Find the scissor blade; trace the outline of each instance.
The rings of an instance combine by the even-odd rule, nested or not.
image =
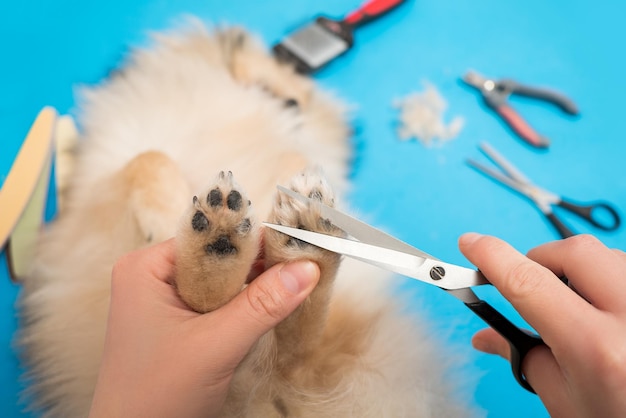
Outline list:
[[[496,164],[502,168],[502,170],[506,172],[510,178],[520,183],[527,184],[531,184],[530,180],[524,175],[511,163],[491,146],[486,142],[481,142],[479,149],[486,155]]]
[[[559,196],[544,189],[538,187],[530,183],[522,183],[508,176],[487,167],[471,159],[467,159],[466,163],[483,174],[492,179],[500,182],[534,202],[542,212],[546,215],[552,211],[550,205],[558,203],[561,200]]]
[[[267,223],[263,223],[265,226],[306,242],[333,252],[353,258],[405,276],[419,280],[448,290],[465,288],[488,283],[486,279],[478,271],[443,262],[427,257],[422,257],[387,248],[305,230]]]
[[[322,217],[328,219],[331,223],[344,231],[359,241],[414,255],[425,258],[437,259],[436,258],[370,225],[340,211],[317,201],[304,196],[292,190],[279,185],[278,190],[299,201],[305,204],[314,204],[319,205]]]
[[[499,172],[489,168],[471,159],[467,159],[466,163],[475,169],[487,176],[502,183],[525,196],[530,197],[527,191],[527,187],[513,179]]]

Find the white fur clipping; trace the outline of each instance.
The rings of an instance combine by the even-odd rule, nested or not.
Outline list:
[[[443,115],[447,107],[447,103],[435,87],[428,83],[424,83],[426,88],[423,92],[410,94],[404,98],[395,100],[393,106],[400,109],[400,113],[399,117],[400,125],[397,132],[400,139],[405,140],[415,138],[427,146],[433,145],[434,141],[443,143],[455,138],[461,130],[464,124],[464,119],[461,117],[454,117],[450,123],[446,125],[443,121]]]

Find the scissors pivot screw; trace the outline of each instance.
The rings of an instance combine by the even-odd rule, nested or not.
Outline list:
[[[444,277],[446,273],[444,268],[440,266],[436,266],[430,269],[430,277],[434,280],[440,280]]]

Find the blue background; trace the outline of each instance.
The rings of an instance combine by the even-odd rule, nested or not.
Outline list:
[[[554,0],[467,1],[410,0],[395,12],[357,32],[355,48],[315,76],[320,83],[354,105],[353,117],[357,130],[358,157],[353,168],[354,189],[349,197],[354,206],[399,237],[447,261],[469,266],[456,247],[458,235],[470,230],[497,235],[524,252],[557,236],[533,205],[468,168],[463,161],[470,156],[486,161],[476,147],[480,141],[487,140],[539,184],[578,201],[605,199],[626,211],[624,114],[626,90],[623,42],[626,38],[624,3],[616,0],[599,2]],[[241,24],[271,44],[318,13],[339,17],[360,4],[358,0],[277,1],[113,0],[97,4],[76,0],[0,3],[0,184],[4,179],[31,123],[41,106],[52,105],[62,113],[73,111],[73,88],[80,83],[95,84],[120,62],[129,46],[145,44],[147,31],[169,28],[182,13],[193,14],[208,22]],[[418,294],[416,302],[460,348],[481,375],[474,400],[493,417],[543,417],[548,415],[537,398],[517,386],[505,361],[475,352],[468,346],[472,334],[484,325],[455,299],[435,289],[407,281],[402,286]],[[528,84],[551,87],[569,95],[581,108],[581,118],[571,118],[552,106],[526,99],[512,99],[513,104],[536,129],[553,139],[549,151],[534,150],[512,135],[496,117],[484,107],[476,92],[459,82],[459,77],[470,68],[492,77],[511,77]],[[396,136],[397,112],[391,105],[393,100],[422,89],[424,80],[434,84],[449,103],[448,120],[455,115],[464,115],[467,124],[457,139],[437,148],[426,148],[416,141],[402,142]],[[4,417],[22,416],[17,402],[19,368],[10,342],[15,328],[14,304],[19,288],[9,283],[4,258],[0,270],[0,414]],[[578,231],[593,232],[610,247],[625,249],[626,227],[613,234],[594,231],[568,216],[567,221]],[[480,289],[478,293],[508,316],[521,320],[493,289]]]

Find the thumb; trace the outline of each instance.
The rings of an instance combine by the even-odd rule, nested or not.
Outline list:
[[[260,275],[246,288],[231,301],[213,313],[219,315],[216,322],[225,327],[224,331],[228,335],[229,347],[238,352],[231,355],[242,358],[259,338],[277,325],[294,311],[306,298],[312,291],[319,280],[320,272],[318,265],[312,261],[303,260],[290,263],[275,265]]]

